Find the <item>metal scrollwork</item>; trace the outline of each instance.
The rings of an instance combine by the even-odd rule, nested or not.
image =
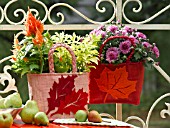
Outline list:
[[[2,91],[0,91],[1,94],[6,93],[12,90],[17,91],[18,91],[16,86],[15,85],[15,79],[11,77],[11,75],[6,71],[11,69],[11,66],[7,65],[4,67],[4,73],[0,73],[0,84],[1,82],[2,86],[6,86],[5,83],[6,79],[8,82],[8,84],[6,88]]]
[[[160,112],[160,114],[162,118],[166,118],[165,114],[169,115],[170,117],[170,103],[165,103],[165,104],[168,108],[169,109],[165,109]]]
[[[0,7],[0,13],[1,13],[0,24],[4,19],[3,10],[1,6]]]
[[[110,19],[106,21],[102,22],[98,22],[91,19],[86,16],[68,4],[66,3],[57,3],[53,5],[48,9],[46,5],[42,2],[38,0],[32,0],[32,1],[37,3],[43,7],[45,11],[45,15],[43,19],[42,18],[42,23],[44,23],[47,19],[49,20],[51,24],[61,24],[63,23],[65,18],[63,13],[59,12],[57,13],[57,17],[61,18],[62,19],[58,22],[54,22],[51,17],[50,15],[52,11],[55,7],[62,6],[69,8],[71,10],[89,22],[95,24],[105,24],[110,22],[114,20],[116,13],[116,7],[115,3],[111,0],[99,0],[96,4],[96,10],[101,13],[105,13],[106,12],[106,8],[104,7],[100,8],[99,5],[103,2],[109,2],[112,6],[114,10],[114,11]],[[9,19],[7,13],[9,7],[14,3],[18,1],[19,0],[12,0],[8,2],[4,8],[4,11],[1,6],[0,9],[0,11],[2,15],[1,14],[0,20],[0,24],[4,19],[5,18],[8,23],[12,25],[18,25],[23,24],[26,18],[26,11],[20,8],[15,10],[14,12],[14,16],[17,17],[19,17],[19,13],[20,13],[24,16],[23,17],[20,22],[14,22]],[[33,12],[35,12],[35,16],[37,17],[39,16],[39,12],[35,9],[29,9]]]
[[[132,21],[129,19],[127,17],[125,13],[125,6],[130,2],[137,2],[139,4],[139,8],[137,9],[138,8],[133,8],[133,12],[137,13],[141,11],[142,9],[142,4],[140,0],[126,0],[123,5],[122,12],[124,18],[128,23],[135,24],[143,24],[148,22],[154,19],[160,15],[167,10],[170,9],[170,4],[155,14],[149,18],[143,21],[137,22]]]
[[[16,25],[23,24],[26,18],[26,12],[22,9],[17,9],[14,11],[14,15],[15,17],[19,17],[19,13],[18,15],[19,12],[22,13],[23,17],[21,20],[22,21],[16,22],[14,22],[10,20],[9,19],[7,15],[7,11],[9,6],[15,2],[19,1],[17,0],[11,0],[11,1],[7,3],[4,9],[4,15],[4,16],[6,20],[9,24]],[[45,22],[47,20],[48,10],[44,3],[38,0],[32,0],[32,1],[37,3],[43,6],[45,10],[46,13],[45,16],[42,20],[42,22]],[[35,12],[35,13],[36,18],[39,14],[39,12],[35,9],[30,9],[30,11]],[[0,24],[3,20],[3,16],[2,16],[0,22],[1,20]],[[0,9],[2,13],[3,11],[3,9],[1,8]]]
[[[43,6],[43,7],[45,11],[45,17],[41,20],[43,24],[47,19],[48,15],[48,10],[45,4],[42,2],[38,0],[31,0],[33,1]],[[37,10],[36,9],[36,11],[37,11]],[[37,14],[37,16],[38,16],[38,15]]]
[[[59,12],[57,13],[57,17],[59,17],[62,19],[58,22],[55,22],[51,19],[50,14],[53,9],[58,6],[64,6],[70,9],[74,12],[76,13],[83,18],[91,23],[96,24],[105,24],[111,22],[115,17],[115,13],[116,13],[115,11],[116,7],[115,3],[111,0],[99,0],[96,4],[96,8],[98,12],[102,13],[106,12],[106,8],[104,7],[103,6],[101,10],[99,7],[99,6],[102,2],[106,2],[106,1],[110,3],[111,3],[112,7],[113,5],[114,12],[112,16],[109,20],[104,22],[100,22],[94,21],[90,19],[86,16],[75,9],[71,6],[65,3],[59,3],[52,5],[49,9],[49,13],[48,17],[49,21],[53,24],[61,24],[63,23],[65,18],[63,13]]]
[[[148,128],[149,127],[149,123],[151,115],[153,111],[153,110],[158,103],[163,99],[167,97],[170,97],[170,93],[166,93],[168,94],[165,94],[160,97],[154,102],[149,111],[147,117],[146,122],[145,122],[140,118],[136,116],[131,116],[126,119],[125,122],[127,122],[131,120],[136,120],[142,123],[143,128]],[[168,114],[170,117],[170,103],[164,103],[167,105],[168,109],[167,110],[165,109],[160,112],[160,114],[162,118],[166,118],[165,115],[166,114]]]
[[[14,11],[14,16],[16,17],[20,16],[18,14],[18,12],[21,12],[23,15],[23,19],[19,22],[17,23],[13,22],[10,20],[9,19],[7,15],[7,10],[9,6],[13,3],[17,1],[18,0],[11,0],[11,1],[7,3],[4,9],[4,15],[7,22],[14,25],[22,24],[25,20],[26,14],[24,10],[22,9],[18,9]]]

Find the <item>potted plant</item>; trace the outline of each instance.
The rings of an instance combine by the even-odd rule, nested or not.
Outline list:
[[[28,83],[30,92],[29,91],[30,99],[36,100],[39,106],[40,110],[45,112],[51,120],[52,119],[62,117],[69,117],[74,115],[78,109],[87,109],[88,91],[88,73],[93,66],[89,65],[92,63],[98,63],[98,58],[97,43],[88,36],[81,37],[77,36],[74,32],[72,35],[63,33],[56,33],[55,35],[51,35],[47,32],[43,34],[44,30],[44,27],[40,20],[38,20],[34,17],[30,11],[28,11],[27,18],[25,24],[24,38],[19,41],[15,36],[14,41],[13,50],[12,67],[15,72],[22,75],[27,74]]]
[[[98,65],[95,65],[97,69],[91,69],[90,76],[90,82],[89,86],[90,92],[90,103],[125,103],[138,105],[140,102],[140,96],[142,88],[144,75],[144,65],[153,63],[147,60],[148,57],[152,57],[159,58],[159,51],[155,43],[151,44],[149,40],[146,35],[134,29],[124,25],[117,23],[118,24],[103,25],[98,28],[91,31],[90,35],[100,39],[98,43],[99,58],[100,60]],[[100,93],[100,96],[96,95]]]

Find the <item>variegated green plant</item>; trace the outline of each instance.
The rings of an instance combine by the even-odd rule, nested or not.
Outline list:
[[[51,39],[52,39],[54,43],[64,43],[70,46],[71,48],[74,52],[76,56],[76,59],[78,72],[88,72],[92,66],[89,64],[94,63],[96,63],[97,65],[98,59],[98,51],[96,50],[97,46],[97,43],[95,43],[101,39],[99,38],[95,38],[91,36],[92,37],[87,36],[83,37],[77,36],[74,32],[72,35],[68,34],[66,34],[63,32],[61,33],[55,33],[55,35],[53,35]],[[56,70],[64,71],[70,72],[71,70],[72,65],[71,62],[71,57],[67,50],[63,48],[60,48],[56,50],[55,55]]]
[[[72,35],[68,34],[63,33],[65,32],[57,33],[52,36],[47,32],[43,35],[44,44],[43,42],[41,45],[35,45],[32,41],[33,37],[24,37],[24,39],[19,42],[14,44],[14,48],[15,58],[12,59],[12,63],[13,63],[12,67],[15,72],[22,75],[29,73],[47,73],[49,72],[48,65],[48,53],[51,46],[56,43],[64,43],[70,46],[71,48],[74,52],[76,56],[76,59],[78,72],[89,72],[90,70],[93,66],[89,65],[92,63],[96,63],[97,65],[98,59],[98,51],[96,50],[97,44],[96,42],[98,42],[100,38],[93,37],[93,36],[89,37],[89,36],[82,37],[78,36],[74,33]],[[71,56],[68,51],[64,48],[57,48],[54,53],[54,59],[55,71],[59,73],[67,72],[71,72],[72,70],[72,65],[71,60],[72,60]]]
[[[98,51],[96,50],[97,46],[97,42],[100,40],[100,36],[99,38],[93,38],[96,36],[88,36],[82,37],[78,36],[74,33],[71,35],[63,33],[65,32],[57,33],[52,36],[47,32],[43,34],[44,28],[44,27],[40,20],[37,20],[32,14],[30,10],[29,10],[27,14],[25,25],[26,30],[22,32],[25,34],[24,38],[19,42],[18,38],[14,38],[13,53],[14,54],[11,60],[12,64],[13,63],[12,67],[15,72],[22,75],[29,73],[45,73],[49,72],[48,65],[48,53],[53,44],[58,42],[60,43],[64,43],[70,46],[71,48],[74,52],[76,56],[76,60],[78,72],[86,72],[90,71],[90,64],[93,63],[97,63],[98,61]],[[60,73],[63,72],[71,72],[72,70],[71,56],[65,48],[57,48],[54,53],[54,59],[55,71]]]

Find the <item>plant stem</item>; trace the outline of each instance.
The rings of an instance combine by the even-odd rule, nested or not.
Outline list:
[[[41,51],[40,47],[38,47],[40,55],[40,73],[44,72],[43,71],[43,67],[44,63],[43,59],[42,50]]]

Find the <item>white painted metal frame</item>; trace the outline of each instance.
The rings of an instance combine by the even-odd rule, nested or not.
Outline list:
[[[113,8],[113,13],[111,17],[106,21],[99,22],[94,20],[90,19],[86,16],[77,10],[73,7],[65,3],[57,3],[53,5],[48,9],[46,5],[42,2],[39,0],[30,0],[37,3],[44,8],[45,14],[44,18],[40,20],[44,23],[45,31],[46,30],[91,30],[98,27],[98,26],[102,24],[106,24],[114,20],[122,22],[122,18],[130,24],[125,24],[131,27],[143,30],[170,30],[170,23],[168,24],[147,24],[151,21],[166,11],[170,11],[170,3],[165,7],[149,18],[143,21],[136,22],[129,19],[126,15],[125,7],[131,2],[136,2],[139,6],[139,8],[133,8],[133,12],[136,13],[140,12],[142,9],[142,4],[141,0],[125,0],[124,4],[122,0],[99,0],[96,4],[96,9],[99,13],[103,13],[107,11],[105,7],[100,8],[99,6],[102,2],[106,2],[110,3]],[[8,9],[13,3],[19,1],[17,0],[10,0],[3,9],[0,5],[0,30],[21,30],[25,29],[23,24],[26,18],[26,13],[27,12],[22,9],[17,9],[13,12],[15,17],[19,17],[19,16],[18,12],[22,13],[23,17],[23,19],[22,20],[18,22],[14,22],[9,19],[7,14],[8,10]],[[85,20],[89,22],[89,24],[64,24],[65,18],[64,14],[60,12],[57,13],[57,17],[62,19],[58,22],[53,21],[51,17],[51,12],[56,8],[60,6],[64,6],[68,8],[72,11],[76,13]],[[129,121],[130,120],[137,120],[142,124],[143,128],[148,128],[149,126],[149,121],[153,110],[157,104],[159,102],[163,99],[169,96],[170,96],[170,93],[167,93],[156,100],[151,107],[148,113],[148,115],[145,121],[140,118],[135,116],[131,116],[126,119],[125,122]],[[7,92],[12,89],[13,90],[17,91],[17,88],[13,85],[15,85],[15,81],[7,71],[12,67],[8,65],[4,67],[4,73],[0,73],[0,83],[5,86],[4,81],[8,79],[9,83],[7,87],[4,91],[0,91],[1,93],[6,92]],[[122,120],[122,104],[116,104],[116,119],[121,120]],[[168,114],[170,117],[170,103],[165,103],[167,107],[167,109],[161,110],[160,114],[162,118],[166,118],[165,114]],[[154,63],[153,65],[170,84],[170,77],[158,66]],[[1,60],[0,59],[0,64],[10,59],[12,57],[10,56],[9,56]],[[39,12],[35,9],[31,8],[30,11],[35,12],[35,16],[39,17]],[[3,24],[4,19],[5,20],[6,20],[8,24]],[[51,23],[49,24],[45,24],[47,20]],[[149,58],[147,59],[151,59],[153,58]]]

